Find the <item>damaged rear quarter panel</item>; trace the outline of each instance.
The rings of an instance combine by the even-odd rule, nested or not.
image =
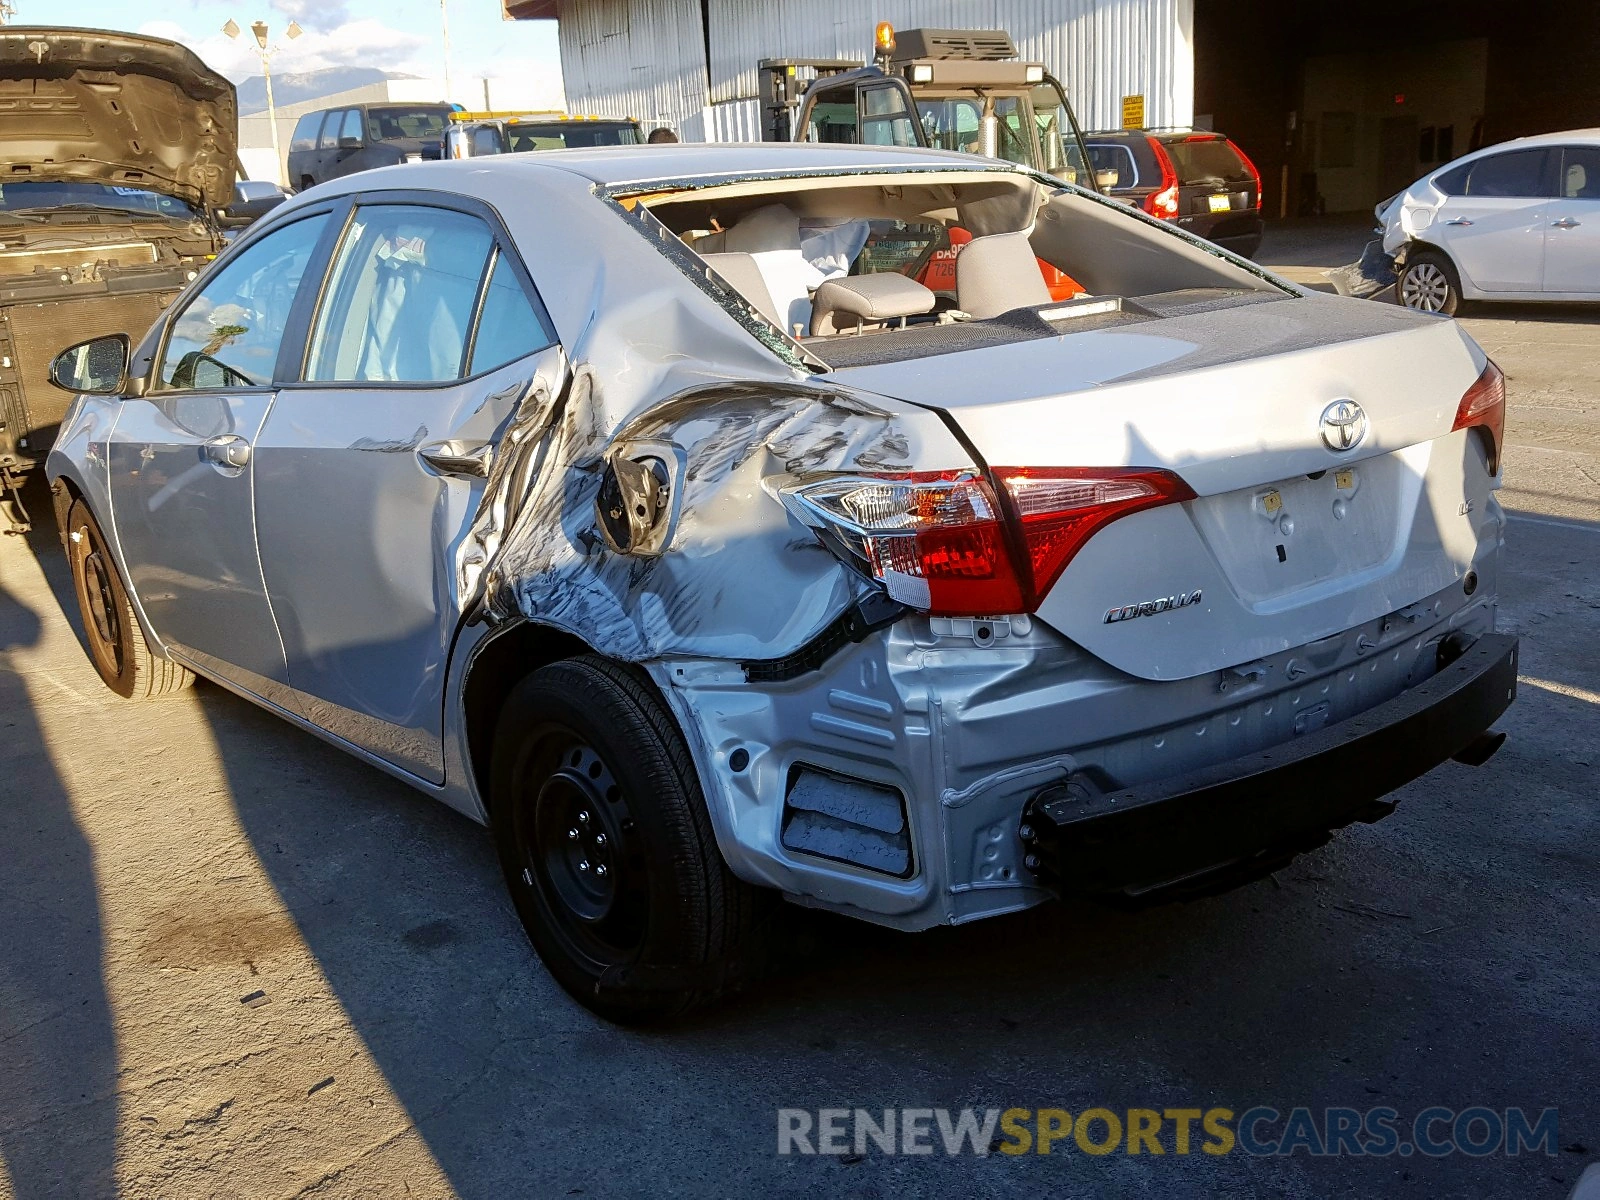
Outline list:
[[[506,529],[483,571],[485,606],[492,621],[529,619],[573,633],[602,653],[636,663],[664,657],[775,659],[802,647],[843,611],[861,584],[787,514],[773,489],[796,476],[968,466],[971,458],[936,415],[911,404],[868,396],[814,378],[764,345],[574,174],[540,170],[541,205],[529,206],[521,179],[485,171],[479,193],[501,213],[546,304],[571,370],[540,433],[499,451],[478,509]],[[627,454],[635,442],[676,447],[676,527],[661,553],[651,556],[617,553],[602,537],[595,505],[608,453]]]

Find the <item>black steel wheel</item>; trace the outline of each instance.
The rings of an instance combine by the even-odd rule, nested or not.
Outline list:
[[[107,686],[123,698],[144,699],[176,692],[190,685],[195,677],[183,666],[155,655],[148,646],[100,527],[86,504],[79,499],[69,507],[66,543],[90,661]]]
[[[494,741],[490,804],[497,849],[512,897],[533,946],[560,985],[591,1010],[613,1021],[639,1023],[668,1017],[715,998],[747,977],[755,955],[757,918],[765,895],[733,877],[719,854],[689,750],[647,678],[633,669],[592,655],[545,666],[517,685],[501,710]]]

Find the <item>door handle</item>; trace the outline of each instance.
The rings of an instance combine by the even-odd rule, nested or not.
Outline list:
[[[242,468],[250,463],[251,453],[250,443],[244,438],[234,434],[228,434],[209,439],[202,444],[202,452],[207,461],[220,466],[234,468]]]
[[[454,441],[445,441],[419,447],[416,453],[423,463],[436,473],[474,478],[487,478],[493,457],[493,445],[488,443],[472,445]]]
[[[1470,219],[1462,217],[1457,217],[1444,222],[1445,225],[1454,226],[1471,226],[1474,222]]]
[[[1581,222],[1571,218],[1563,218],[1562,220],[1551,222],[1552,227],[1559,228],[1572,228],[1580,226]]]

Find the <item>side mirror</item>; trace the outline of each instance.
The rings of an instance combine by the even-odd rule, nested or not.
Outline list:
[[[233,203],[218,211],[219,222],[223,228],[235,229],[245,227],[287,199],[287,195],[273,184],[273,191],[245,199],[236,199]]]
[[[63,350],[52,361],[49,368],[49,379],[52,384],[76,395],[115,395],[124,391],[131,355],[131,340],[126,334],[119,333],[89,340]]]
[[[1116,168],[1096,171],[1095,177],[1098,188],[1107,189],[1116,187],[1120,178],[1120,173]]]
[[[342,150],[352,150],[361,149],[364,143],[361,138],[353,136],[341,136],[338,140],[338,148]]]

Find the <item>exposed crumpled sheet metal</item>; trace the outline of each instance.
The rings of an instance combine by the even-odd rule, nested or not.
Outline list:
[[[485,581],[485,608],[497,620],[522,616],[571,631],[610,655],[632,660],[687,655],[763,660],[788,654],[813,638],[851,602],[859,585],[833,556],[793,523],[771,490],[775,482],[797,475],[852,470],[903,470],[934,457],[958,466],[963,455],[937,418],[925,412],[879,408],[846,393],[805,385],[725,384],[699,388],[656,405],[617,428],[608,428],[596,371],[579,366],[562,407],[535,449],[529,444],[511,457],[539,455],[538,469],[510,466],[500,487],[487,490],[482,511],[513,502],[519,506]],[[595,505],[607,453],[652,448],[664,442],[683,449],[670,465],[679,521],[665,553],[648,557],[615,553],[600,536]],[[527,496],[515,500],[514,482],[527,479]]]

